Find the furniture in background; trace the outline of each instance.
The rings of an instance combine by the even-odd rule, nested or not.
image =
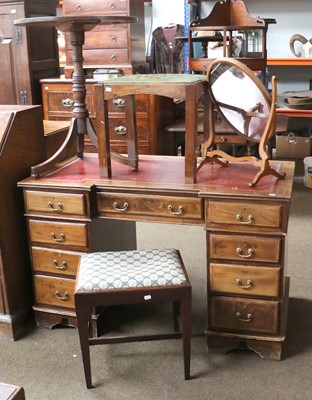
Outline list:
[[[0,105],[0,190],[1,194],[0,199],[0,336],[6,337],[15,340],[21,337],[29,325],[32,314],[33,293],[26,224],[23,215],[23,195],[17,187],[17,182],[30,175],[30,167],[46,159],[42,119],[42,110],[40,106]]]
[[[57,0],[0,0],[0,30],[5,38],[0,43],[0,83],[1,87],[0,96],[0,104],[19,104],[23,105],[32,104],[41,104],[41,93],[39,79],[59,75],[59,69],[58,54],[56,32],[53,28],[48,28],[39,31],[34,27],[25,29],[18,26],[14,26],[14,20],[19,18],[45,16],[53,16],[56,12]]]
[[[183,157],[141,156],[139,171],[131,172],[127,166],[113,161],[113,177],[109,179],[99,177],[99,162],[96,154],[89,154],[68,163],[51,173],[38,179],[28,178],[17,184],[24,190],[25,212],[28,226],[30,249],[32,256],[35,297],[34,308],[38,325],[48,326],[67,318],[75,325],[74,288],[76,272],[81,255],[90,251],[93,236],[92,225],[97,220],[115,223],[123,221],[144,221],[192,225],[205,230],[207,241],[207,326],[206,330],[208,349],[219,348],[224,351],[246,345],[265,358],[281,359],[286,330],[288,295],[288,281],[286,267],[286,239],[294,169],[294,162],[272,161],[272,166],[287,175],[281,181],[268,175],[253,189],[247,184],[254,176],[258,169],[251,163],[233,163],[227,168],[209,164],[198,172],[197,183],[185,184]],[[101,235],[102,241],[106,241],[107,231],[103,231]],[[119,230],[114,237],[121,239]]]
[[[183,338],[184,369],[185,380],[190,379],[191,317],[191,304],[192,300],[191,287],[180,253],[174,249],[154,249],[152,250],[143,250],[97,253],[86,254],[81,257],[76,279],[75,294],[75,305],[86,384],[87,388],[92,388],[90,357],[90,346],[95,345]],[[174,332],[124,335],[111,335],[107,334],[96,337],[90,336],[89,324],[91,320],[93,310],[99,307],[107,307],[111,306],[150,303],[167,303],[172,302],[174,321]]]
[[[164,130],[166,125],[170,124],[174,118],[174,104],[173,99],[161,96],[138,94],[136,98],[137,121],[138,131],[138,150],[139,154],[156,154],[173,155],[173,138],[166,134]],[[72,90],[72,80],[68,79],[45,79],[41,81],[43,104],[44,119],[51,121],[70,121],[72,117],[72,112],[74,105],[74,100]],[[109,101],[109,119],[111,143],[112,149],[125,154],[128,134],[125,124],[125,100],[121,97]],[[86,79],[86,105],[94,128],[97,124],[96,119],[94,85],[96,81],[92,79]],[[97,152],[97,150],[88,137],[85,137],[85,146],[86,152]]]
[[[197,159],[197,124],[198,114],[193,111],[198,109],[199,101],[204,97],[204,106],[206,107],[208,101],[207,84],[205,77],[201,75],[179,74],[154,74],[150,75],[128,75],[109,80],[95,86],[95,98],[97,121],[103,123],[103,127],[98,126],[96,129],[98,137],[98,148],[100,172],[100,176],[105,177],[112,177],[111,157],[127,164],[135,169],[140,168],[138,165],[137,142],[136,115],[134,105],[134,95],[139,94],[150,94],[168,97],[185,102],[185,118],[186,122],[185,139],[185,165],[184,170],[186,183],[196,183]],[[129,98],[127,113],[128,122],[127,129],[129,130],[128,143],[128,149],[132,148],[130,156],[127,158],[111,153],[110,148],[110,136],[108,120],[108,106],[107,101],[111,99],[116,99],[127,95]]]
[[[93,72],[98,69],[114,69],[121,70],[124,74],[134,73],[138,70],[142,71],[146,67],[145,50],[144,3],[140,0],[104,0],[100,1],[80,0],[66,0],[63,4],[63,16],[76,16],[99,15],[111,17],[118,16],[135,16],[139,20],[134,24],[116,24],[112,23],[106,26],[100,25],[93,30],[86,33],[83,58],[83,67],[86,77],[93,78]],[[74,60],[73,57],[73,50],[68,33],[65,34],[66,57],[66,65],[64,70],[66,78],[72,78]]]
[[[244,2],[240,0],[230,0],[228,1],[220,1],[215,4],[210,14],[206,17],[201,19],[197,19],[190,22],[188,37],[188,67],[190,71],[206,71],[209,65],[212,60],[221,57],[233,57],[238,59],[245,64],[252,70],[258,70],[262,71],[262,78],[264,83],[266,72],[267,55],[266,40],[266,36],[269,23],[276,23],[275,19],[267,19],[255,18],[250,15]],[[195,57],[193,40],[198,41],[199,36],[194,35],[200,35],[203,51],[201,57]],[[212,50],[209,50],[209,43],[219,43],[221,44],[222,53],[218,55],[214,55]],[[220,36],[216,33],[220,31]]]
[[[277,171],[271,167],[268,159],[267,148],[270,139],[275,134],[276,120],[276,103],[277,93],[276,78],[272,76],[272,91],[271,95],[250,69],[240,62],[232,58],[225,58],[212,61],[207,70],[207,74],[208,88],[211,100],[208,117],[209,127],[209,136],[205,138],[203,146],[203,159],[199,165],[198,170],[207,163],[216,162],[226,167],[228,161],[253,161],[260,165],[260,169],[250,184],[251,186],[255,186],[263,177],[269,174],[273,175],[279,179],[284,177],[284,174]],[[257,144],[260,160],[254,157],[246,156],[236,158],[221,150],[215,150],[209,151],[215,140],[215,113],[214,109],[216,109],[226,123],[230,125],[237,134]]]

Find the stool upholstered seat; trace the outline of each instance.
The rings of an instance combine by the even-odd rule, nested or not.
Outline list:
[[[191,286],[179,252],[174,249],[156,249],[152,250],[143,250],[108,252],[101,252],[86,254],[81,257],[80,263],[76,279],[75,302],[81,349],[85,374],[86,384],[88,388],[92,387],[90,357],[90,345],[181,338],[183,339],[184,367],[185,380],[190,378],[190,346],[191,324]],[[147,302],[173,302],[174,332],[159,334],[132,336],[104,336],[90,337],[90,324],[93,310],[97,307],[104,307],[112,305],[144,303]]]

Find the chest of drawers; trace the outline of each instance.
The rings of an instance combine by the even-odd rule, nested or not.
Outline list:
[[[165,126],[174,119],[174,107],[173,100],[165,97],[142,94],[137,94],[136,99],[137,121],[139,139],[138,144],[139,154],[174,154],[174,148],[173,137],[165,132]],[[74,106],[74,100],[72,90],[72,79],[43,79],[41,82],[44,118],[46,120],[71,120]],[[118,152],[127,153],[127,133],[124,106],[124,99],[121,97],[116,99],[112,99],[109,104],[109,124],[111,143],[112,149]],[[95,130],[102,129],[102,123],[96,119],[97,108],[100,106],[95,104],[94,95],[94,80],[86,79],[86,103],[89,114],[94,126]],[[85,146],[86,152],[95,152],[96,148],[93,146],[88,137],[85,137]]]
[[[83,57],[84,69],[88,77],[96,68],[114,68],[121,69],[126,73],[132,73],[139,67],[146,65],[145,54],[145,46],[144,39],[145,35],[144,20],[144,2],[136,0],[104,0],[100,1],[82,0],[67,0],[63,5],[63,12],[64,16],[73,15],[77,16],[82,15],[134,16],[138,17],[138,22],[133,24],[113,24],[109,26],[100,25],[93,30],[85,33],[85,41]],[[73,70],[73,53],[68,34],[66,37],[66,57],[65,78],[71,78]]]

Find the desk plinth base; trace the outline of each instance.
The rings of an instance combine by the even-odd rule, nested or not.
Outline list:
[[[225,354],[233,350],[249,350],[253,351],[258,354],[261,358],[266,359],[280,361],[282,358],[282,348],[286,337],[277,338],[273,341],[269,340],[263,340],[253,339],[247,338],[243,336],[237,335],[228,336],[223,333],[206,332],[207,336],[207,341],[208,351],[221,353]]]

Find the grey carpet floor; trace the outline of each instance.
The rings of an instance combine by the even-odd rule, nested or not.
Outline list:
[[[91,352],[94,389],[89,390],[85,388],[77,331],[73,328],[43,329],[32,330],[27,336],[16,342],[0,339],[0,382],[24,386],[27,400],[48,400],[52,399],[67,400],[77,399],[134,400],[138,399],[151,400],[170,399],[189,400],[264,400],[312,400],[312,227],[312,190],[303,186],[301,172],[294,185],[294,193],[291,208],[288,241],[288,274],[291,278],[287,341],[284,348],[284,357],[281,362],[264,360],[251,351],[236,351],[225,355],[207,352],[205,338],[202,333],[205,326],[206,294],[205,250],[205,235],[203,229],[192,227],[141,223],[137,223],[138,247],[179,247],[189,272],[193,288],[192,380],[184,382],[181,340],[177,340],[92,347]],[[125,331],[135,325],[137,329],[151,329],[155,324],[164,328],[170,323],[170,310],[165,307],[157,307],[147,310],[139,309],[116,310],[116,315],[126,313],[122,326],[116,329]],[[152,321],[146,324],[146,312]]]

